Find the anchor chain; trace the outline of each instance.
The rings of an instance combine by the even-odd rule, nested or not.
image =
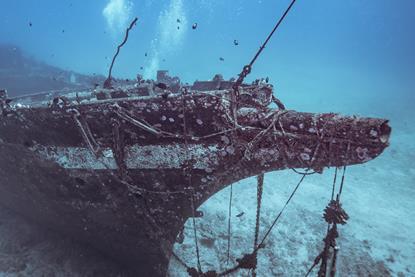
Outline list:
[[[253,260],[251,266],[252,264],[252,276],[254,277],[256,276],[257,258],[257,251],[254,250],[258,248],[258,241],[260,222],[260,215],[262,200],[263,188],[264,178],[264,174],[261,174],[257,176],[257,202],[256,217],[255,232],[253,254],[252,252],[253,257],[252,258]]]

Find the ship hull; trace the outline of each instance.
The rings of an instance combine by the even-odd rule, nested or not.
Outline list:
[[[269,109],[266,96],[261,103],[252,99],[232,107],[232,94],[227,90],[205,93],[192,93],[179,95],[96,101],[74,104],[11,108],[3,103],[3,115],[0,120],[0,203],[45,226],[71,236],[100,250],[125,265],[137,276],[165,276],[173,245],[186,220],[197,213],[196,209],[213,194],[236,181],[270,171],[291,168],[307,168],[319,171],[326,167],[364,163],[378,156],[387,147],[390,130],[387,120],[339,116],[335,114],[317,114]],[[248,87],[246,95],[273,94],[269,87]]]

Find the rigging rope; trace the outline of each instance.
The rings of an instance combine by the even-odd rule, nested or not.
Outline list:
[[[269,228],[261,241],[261,243],[257,246],[256,251],[261,247],[268,236],[278,221],[283,212],[295,194],[301,184],[307,175],[305,174],[303,174],[303,175],[293,191],[288,199],[279,213]]]
[[[291,168],[291,170],[297,174],[302,175],[312,175],[317,173],[316,171],[308,172],[301,172],[294,168]]]
[[[338,169],[339,168],[335,167],[335,173],[333,182],[332,189],[331,200],[334,200],[334,195],[336,182],[337,178]]]
[[[339,192],[336,198],[338,202],[340,199],[340,198],[343,188],[344,181],[346,169],[346,166],[343,167],[343,172],[341,181],[340,188]]]
[[[253,65],[271,38],[286,16],[296,1],[297,0],[293,0],[283,14],[277,22],[273,29],[270,33],[253,58],[248,65],[244,66],[240,74],[238,74],[238,78],[232,87],[233,89],[231,95],[232,103],[238,101],[239,93],[239,87],[243,82],[246,77],[251,71]],[[231,104],[232,113],[234,122],[234,128],[238,128],[237,113],[237,104]],[[273,99],[279,108],[283,110],[285,108],[281,101],[280,101],[274,97]]]
[[[242,84],[245,78],[251,71],[253,65],[271,38],[286,16],[296,1],[297,0],[292,0],[292,1],[288,7],[280,18],[277,22],[273,29],[268,36],[248,65],[244,66],[241,72],[238,76],[239,76],[233,87],[236,91],[238,91],[238,87]]]
[[[86,120],[78,110],[74,108],[72,108],[67,110],[67,112],[72,114],[72,117],[75,123],[78,128],[83,139],[86,145],[94,155],[96,157],[100,156],[101,150],[101,149],[99,145],[96,141],[90,129],[87,121]]]
[[[263,248],[264,246],[264,242],[276,224],[283,212],[286,207],[292,199],[294,195],[303,181],[307,174],[303,174],[302,178],[300,180],[293,191],[282,209],[279,213],[274,221],[267,231],[265,235],[259,244],[256,244],[256,247],[255,247],[253,252],[249,254],[245,254],[241,259],[237,259],[238,264],[233,267],[226,270],[222,272],[218,273],[218,276],[225,276],[230,274],[242,268],[243,269],[254,269],[256,265],[256,255],[259,249]]]
[[[192,216],[192,220],[193,229],[194,237],[195,247],[197,259],[197,267],[199,272],[201,273],[202,271],[200,260],[200,254],[198,244],[197,235],[197,231],[195,217],[194,197],[194,190],[190,197],[191,201]]]
[[[188,135],[186,119],[186,106],[185,99],[184,95],[186,91],[182,90],[182,100],[183,122],[183,134],[186,152],[186,164],[183,168],[183,173],[185,177],[187,174],[188,184],[188,188],[191,189],[190,199],[191,203],[192,220],[195,246],[197,261],[197,268],[199,273],[203,272],[202,271],[200,260],[200,256],[198,243],[197,236],[197,231],[195,217],[194,194],[194,189],[192,183],[191,164],[187,161],[190,161],[190,153],[188,145]],[[192,273],[188,270],[189,274]]]

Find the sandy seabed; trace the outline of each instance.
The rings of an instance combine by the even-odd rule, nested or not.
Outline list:
[[[415,160],[415,147],[410,139],[415,137],[413,132],[398,132],[398,136],[393,136],[391,145],[382,156],[366,164],[348,167],[342,196],[343,208],[348,212],[350,219],[347,224],[338,228],[340,236],[337,240],[340,247],[337,265],[337,276],[415,276],[415,237],[414,233],[415,203],[413,199],[415,195],[415,168],[410,166]],[[322,174],[311,175],[306,178],[266,242],[266,247],[259,252],[258,276],[304,276],[316,257],[322,249],[327,225],[322,217],[322,213],[330,198],[334,169],[328,169]],[[226,265],[227,239],[227,205],[229,197],[229,187],[223,190],[210,199],[200,208],[205,214],[204,219],[198,220],[199,240],[201,247],[201,264],[205,271],[209,269],[224,270],[234,265],[236,259],[251,251],[253,246],[256,206],[256,178],[250,178],[234,184],[233,215],[244,213],[241,217],[232,217],[231,263]],[[261,220],[260,238],[264,234],[288,198],[301,176],[289,171],[266,173]],[[175,252],[192,266],[196,267],[196,256],[191,221],[186,224],[186,238],[183,244],[176,244]],[[178,262],[172,259],[170,265],[170,276],[183,276],[182,268]],[[239,271],[235,276],[250,276],[248,272]],[[311,276],[315,276],[318,269]]]

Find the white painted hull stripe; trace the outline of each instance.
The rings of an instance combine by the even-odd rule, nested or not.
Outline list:
[[[208,170],[218,164],[219,148],[218,144],[213,144],[205,146],[198,144],[190,144],[188,153],[183,144],[175,144],[173,145],[147,145],[143,146],[139,145],[129,146],[125,148],[125,161],[128,169],[177,169],[181,168],[188,154],[196,161],[192,168]],[[113,151],[109,148],[103,150],[102,154],[98,159],[88,148],[78,147],[73,147],[39,146],[33,150],[43,158],[52,161],[67,169],[90,169],[94,170],[117,169],[117,165],[114,156]]]

